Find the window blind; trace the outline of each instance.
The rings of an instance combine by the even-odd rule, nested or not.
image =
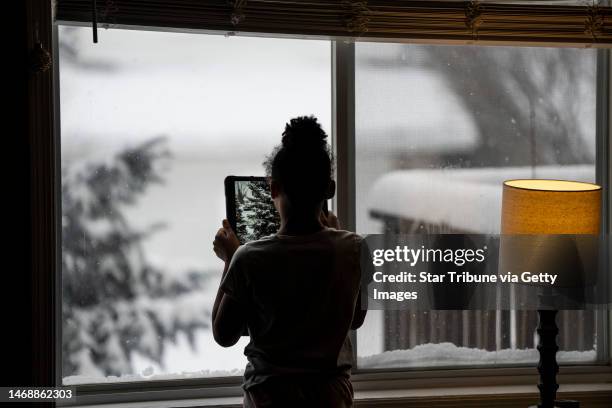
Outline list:
[[[432,40],[474,42],[566,43],[579,46],[609,46],[612,42],[612,6],[595,3],[568,4],[564,2],[523,0],[523,2],[447,1],[426,0],[416,1],[389,0],[349,1],[318,0],[302,1],[274,0],[96,0],[57,0],[56,20],[67,22],[91,23],[95,3],[96,19],[101,27],[124,26],[141,26],[212,30],[230,33],[262,33],[304,36],[351,37],[367,40]]]

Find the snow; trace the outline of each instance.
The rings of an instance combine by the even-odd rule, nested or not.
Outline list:
[[[149,297],[143,296],[136,300],[136,309],[152,311],[167,332],[172,332],[175,325],[187,325],[191,322],[201,321],[209,316],[209,305],[211,297],[202,292],[194,291],[173,298],[153,299]]]
[[[368,195],[368,208],[370,212],[387,215],[434,224],[442,224],[458,230],[486,234],[498,234],[500,230],[502,184],[504,180],[522,178],[533,178],[532,167],[501,167],[497,168],[418,170],[392,171],[379,178],[374,184]],[[565,179],[584,181],[593,181],[595,177],[594,165],[573,165],[571,166],[538,166],[535,171],[535,177],[540,178]],[[440,203],[452,203],[452,205],[440,205]]]
[[[83,372],[88,373],[88,375],[82,377],[87,378],[105,378],[102,371],[91,358],[91,354],[88,349],[83,348],[75,353],[74,358],[78,362],[82,373]],[[63,381],[67,386],[66,379],[72,377],[64,377]]]
[[[101,218],[96,220],[92,220],[91,218],[82,217],[81,220],[83,227],[91,238],[100,240],[101,241],[105,239],[108,235],[114,231],[115,226],[111,224],[109,220],[105,218]]]
[[[437,344],[423,344],[407,350],[395,350],[358,358],[357,365],[358,369],[393,368],[432,367],[439,367],[477,365],[532,365],[538,361],[539,355],[537,349],[505,349],[497,351],[490,351],[474,348],[460,347],[450,343],[446,342]],[[71,385],[93,383],[108,383],[140,381],[239,376],[243,374],[244,369],[222,370],[209,370],[187,371],[165,374],[155,374],[153,366],[147,366],[138,374],[133,374],[118,376],[92,376],[82,375],[66,377],[62,380],[64,385]],[[561,351],[557,353],[557,361],[561,363],[587,363],[596,361],[596,350],[586,351]]]
[[[136,205],[126,209],[125,214],[133,227],[145,229],[155,222],[163,221],[167,228],[152,235],[145,244],[146,253],[161,258],[166,266],[182,259],[192,259],[199,269],[223,269],[212,251],[210,243],[225,214],[224,179],[227,175],[263,175],[262,160],[280,140],[285,121],[299,114],[315,114],[326,130],[331,131],[331,106],[330,41],[304,41],[239,37],[233,38],[195,34],[123,30],[104,30],[100,32],[100,42],[92,47],[90,29],[59,26],[60,40],[71,42],[79,54],[76,64],[65,51],[60,50],[62,166],[70,171],[63,177],[72,177],[91,162],[111,162],[118,151],[160,135],[167,136],[167,146],[172,155],[169,169],[163,172],[164,183],[152,185]],[[103,225],[86,225],[96,234],[104,235]],[[81,188],[75,195],[89,194],[86,188]],[[169,275],[179,268],[164,269]]]
[[[323,124],[331,124],[329,104],[331,86],[329,41],[304,41],[239,37],[227,38],[223,36],[113,29],[102,31],[98,45],[92,46],[90,29],[60,26],[60,38],[77,34],[73,40],[78,51],[81,64],[75,64],[60,50],[61,66],[60,75],[63,154],[82,155],[83,146],[88,146],[97,154],[102,146],[120,146],[160,135],[169,135],[173,140],[173,150],[188,153],[204,149],[215,152],[216,156],[235,155],[247,156],[259,152],[261,143],[273,137],[279,142],[283,126],[288,118],[301,114],[315,114]],[[228,139],[239,143],[239,150]],[[289,49],[292,57],[287,58]]]
[[[104,376],[102,372],[92,361],[89,350],[83,349],[78,357],[81,365],[81,374],[63,377],[63,384],[68,385],[96,383],[106,383],[155,380],[241,376],[248,361],[242,352],[249,339],[244,336],[233,348],[223,348],[215,343],[210,330],[203,329],[197,331],[192,345],[184,334],[176,335],[176,341],[164,343],[164,352],[162,365],[158,364],[146,356],[138,353],[132,353],[131,357],[132,371],[120,376]]]
[[[106,30],[100,32],[100,43],[92,47],[90,28],[74,28],[80,33],[77,39],[82,67],[61,61],[62,164],[72,164],[66,177],[78,177],[79,168],[93,162],[111,162],[118,150],[162,134],[168,136],[168,147],[173,154],[171,167],[164,174],[165,184],[153,185],[140,202],[125,211],[127,217],[135,226],[145,228],[161,220],[168,226],[145,242],[146,256],[168,276],[176,278],[192,269],[211,271],[205,291],[153,306],[150,298],[138,298],[139,310],[154,308],[165,329],[172,331],[171,313],[184,317],[183,322],[207,318],[223,266],[211,251],[211,240],[225,213],[223,180],[226,175],[261,175],[263,158],[279,140],[284,121],[297,114],[316,114],[328,131],[331,127],[329,42],[210,37],[192,34]],[[465,151],[478,142],[474,125],[455,97],[449,96],[440,78],[426,73],[388,72],[389,76],[360,69],[361,81],[376,81],[371,88],[385,90],[371,95],[357,95],[359,129],[373,134],[360,140],[372,141],[371,148],[397,146],[413,151]],[[380,178],[369,196],[370,209],[493,233],[499,222],[500,179],[522,177],[530,171],[523,169],[426,170],[394,172]],[[130,374],[107,378],[93,360],[89,349],[78,350],[81,375],[64,377],[64,384],[73,384],[231,376],[241,375],[247,360],[242,353],[246,338],[230,349],[217,346],[209,329],[197,330],[193,340],[179,333],[174,341],[164,342],[163,361],[159,364],[143,355],[132,353]],[[370,311],[371,330],[359,332],[359,352],[373,355],[358,358],[359,367],[389,366],[467,364],[465,358],[486,363],[514,363],[517,357],[530,364],[538,359],[534,350],[505,350],[497,352],[460,348],[447,343],[379,353],[383,347],[383,320]],[[576,166],[564,169],[575,179],[593,180],[593,166]],[[593,361],[595,353],[590,351],[571,355],[559,354],[560,360]],[[367,98],[382,111],[375,115],[363,115],[358,102]],[[103,238],[109,226],[101,222],[85,225],[91,234]],[[538,168],[537,175],[561,178],[562,168]],[[415,130],[403,138],[398,129],[408,123]],[[452,200],[453,206],[431,205],[437,199]],[[418,96],[406,85],[419,81]],[[73,193],[82,198],[89,192],[84,186]],[[154,349],[155,338],[141,339]],[[441,105],[445,114],[442,122],[437,113]],[[378,162],[386,163],[389,155],[380,155]],[[114,65],[95,68],[95,62]],[[407,98],[419,101],[406,106]],[[67,28],[60,26],[60,38]],[[424,98],[436,94],[445,98]]]
[[[475,148],[479,142],[478,131],[472,117],[455,93],[449,92],[445,77],[427,69],[406,69],[402,67],[388,67],[372,66],[367,62],[372,59],[378,60],[393,61],[395,53],[398,53],[397,45],[381,44],[360,44],[356,49],[356,61],[355,82],[363,86],[356,86],[356,127],[359,133],[358,141],[360,150],[372,153],[387,153],[390,146],[394,151],[427,152],[443,153],[469,151]],[[411,59],[421,58],[422,49],[411,48]],[[444,112],[444,120],[440,120],[440,112]],[[444,97],[432,97],[432,95],[444,95]]]
[[[358,368],[362,369],[369,368],[393,368],[426,367],[456,366],[465,365],[490,365],[531,364],[538,361],[539,355],[537,349],[505,349],[497,351],[490,351],[474,348],[460,347],[450,343],[446,342],[437,344],[423,344],[407,350],[395,350],[358,358]],[[591,362],[596,361],[596,350],[586,351],[561,351],[557,353],[557,361],[562,363]]]
[[[239,376],[243,374],[244,369],[226,370],[203,370],[191,372],[181,372],[165,374],[158,374],[150,375],[153,369],[150,365],[139,374],[129,374],[118,376],[94,376],[80,375],[63,377],[63,385],[91,384],[92,383],[119,383],[141,381],[168,380],[198,378],[221,377]]]

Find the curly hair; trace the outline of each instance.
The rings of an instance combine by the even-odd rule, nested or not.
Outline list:
[[[333,176],[333,155],[327,142],[328,136],[314,116],[302,116],[291,119],[286,125],[282,137],[281,145],[277,146],[267,158],[264,163],[267,176],[279,184],[291,204],[297,206],[312,206],[328,198],[327,193],[330,182]]]

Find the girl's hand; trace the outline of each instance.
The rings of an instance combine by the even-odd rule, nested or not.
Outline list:
[[[329,228],[338,229],[340,229],[340,224],[337,216],[331,211],[328,212],[327,217],[324,212],[325,211],[321,211],[320,220],[323,225]]]
[[[232,229],[227,219],[222,220],[222,228],[219,229],[215,236],[213,243],[213,249],[216,255],[223,261],[228,262],[232,259],[234,253],[240,245],[240,242]]]

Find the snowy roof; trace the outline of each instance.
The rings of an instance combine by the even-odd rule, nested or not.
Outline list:
[[[406,67],[402,69],[388,69],[361,67],[358,63],[356,71],[355,96],[356,104],[356,125],[357,143],[360,149],[372,152],[387,151],[391,145],[395,151],[427,152],[444,153],[472,150],[479,142],[479,134],[471,114],[467,111],[462,101],[452,92],[442,76],[430,70],[422,70]]]
[[[359,43],[356,50],[355,90],[357,143],[360,149],[375,153],[386,151],[391,147],[395,151],[409,151],[413,153],[437,153],[468,151],[474,148],[479,142],[480,137],[472,115],[467,110],[464,103],[449,86],[447,79],[427,65],[427,54],[424,47],[414,46],[407,48],[405,44],[383,43]],[[409,58],[410,64],[405,63]]]
[[[330,43],[326,41],[307,41],[255,38],[226,38],[216,35],[123,30],[101,30],[99,43],[91,46],[91,30],[87,28],[60,28],[60,39],[73,41],[78,52],[77,64],[65,51],[60,51],[61,115],[62,139],[70,145],[85,141],[99,145],[114,145],[121,146],[163,135],[171,136],[173,151],[211,150],[219,155],[258,152],[263,141],[268,144],[267,151],[279,143],[285,122],[293,116],[315,114],[329,132],[331,90]],[[229,142],[241,145],[239,153]]]
[[[583,181],[593,181],[595,177],[594,165],[574,165],[572,166],[538,166],[534,176],[530,167],[480,168],[474,169],[407,170],[390,172],[375,182],[368,196],[368,208],[371,214],[386,215],[435,224],[445,224],[452,228],[476,233],[493,234],[499,233],[500,227],[502,184],[504,180],[520,178],[540,178],[567,179]]]

